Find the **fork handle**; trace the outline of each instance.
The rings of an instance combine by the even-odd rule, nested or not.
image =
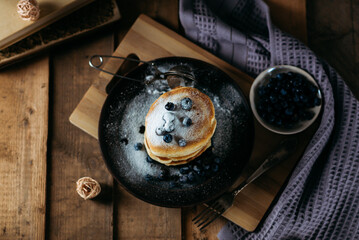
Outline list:
[[[253,173],[236,188],[233,190],[232,194],[234,197],[244,188],[249,184],[255,180],[264,173],[281,162],[286,159],[293,153],[296,148],[297,142],[297,138],[293,137],[291,138],[287,138],[280,142],[279,146],[270,154],[258,168],[254,173]]]

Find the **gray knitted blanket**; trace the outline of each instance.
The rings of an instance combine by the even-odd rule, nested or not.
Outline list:
[[[318,82],[324,95],[324,108],[320,126],[314,136],[290,178],[288,183],[275,204],[269,211],[268,215],[261,223],[254,233],[250,233],[230,222],[219,232],[218,237],[225,240],[234,239],[359,239],[359,108],[359,104],[341,78],[330,66],[314,55],[310,49],[296,39],[283,32],[271,23],[268,6],[260,0],[180,0],[180,19],[187,37],[233,65],[254,77],[260,72],[271,65],[286,64],[297,66],[312,74]]]

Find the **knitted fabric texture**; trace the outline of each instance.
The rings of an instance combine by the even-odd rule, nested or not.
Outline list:
[[[180,19],[187,37],[253,77],[270,66],[281,64],[293,65],[304,69],[316,79],[322,91],[324,98],[323,113],[320,125],[302,156],[283,191],[274,205],[255,231],[250,233],[230,222],[219,232],[218,237],[225,240],[234,239],[359,239],[359,104],[340,76],[327,64],[316,56],[309,48],[293,37],[283,32],[271,23],[268,6],[260,0],[180,0]]]

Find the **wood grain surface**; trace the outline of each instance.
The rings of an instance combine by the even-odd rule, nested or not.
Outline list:
[[[45,235],[45,217],[46,207],[45,202],[46,190],[46,157],[48,129],[48,105],[49,87],[48,89],[49,76],[48,57],[42,57],[32,62],[16,67],[12,68],[0,73],[0,187],[0,239],[12,240],[15,239],[44,239]]]
[[[50,113],[50,125],[52,129],[51,137],[49,143],[49,158],[51,163],[49,167],[48,213],[48,239],[112,239],[112,230],[113,212],[112,195],[113,181],[102,160],[97,141],[72,126],[68,123],[67,118],[88,86],[92,81],[93,72],[88,68],[88,57],[98,52],[108,54],[113,51],[113,38],[111,33],[97,38],[83,46],[80,42],[73,45],[66,45],[52,53],[53,65],[57,67],[52,70],[52,89]],[[94,201],[85,201],[78,196],[76,190],[76,180],[87,175],[97,180],[103,188],[101,195]]]
[[[359,19],[359,0],[316,0],[314,1],[308,1],[308,44],[313,49],[316,54],[326,60],[329,64],[335,68],[342,77],[358,100],[359,98]]]
[[[90,86],[97,72],[86,65],[90,55],[98,53],[111,54],[140,13],[146,14],[168,27],[183,34],[178,26],[178,0],[123,0],[118,2],[123,17],[114,28],[65,45],[52,53],[47,57],[40,57],[0,72],[0,239],[134,239],[217,239],[218,232],[226,221],[220,218],[204,232],[199,232],[190,219],[200,210],[201,206],[179,210],[158,208],[137,200],[120,188],[113,181],[103,164],[96,140],[70,124],[67,118]],[[269,4],[274,21],[277,25],[305,41],[305,36],[298,35],[298,30],[308,25],[308,43],[318,54],[326,59],[342,74],[354,93],[359,96],[358,66],[359,58],[358,30],[359,26],[358,13],[359,5],[356,0],[312,0],[307,2],[308,12],[307,25],[305,17],[305,0],[266,0]],[[75,181],[81,176],[91,176],[100,181],[104,190],[97,200],[84,201],[75,192]],[[292,12],[298,7],[300,8],[297,15]],[[277,175],[280,168],[269,174]]]

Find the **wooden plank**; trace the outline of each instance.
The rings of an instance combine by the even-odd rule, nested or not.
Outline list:
[[[50,117],[50,125],[52,130],[49,150],[51,154],[49,172],[49,206],[47,238],[52,239],[113,239],[113,211],[112,192],[113,180],[102,159],[98,142],[94,139],[71,125],[68,121],[69,115],[93,80],[93,76],[97,74],[96,70],[91,69],[88,64],[89,56],[99,53],[110,54],[113,50],[113,34],[108,34],[92,41],[78,42],[77,44],[65,45],[53,53],[53,95],[51,102],[53,106]],[[97,180],[102,186],[102,193],[93,200],[84,201],[76,192],[76,180],[85,176],[89,176]]]
[[[316,54],[324,59],[333,67],[334,67],[343,78],[358,100],[359,98],[359,83],[358,79],[359,59],[359,2],[354,0],[335,0],[331,1],[323,0],[315,0],[313,1],[308,1],[308,33],[309,45],[316,53]]]
[[[46,191],[46,157],[48,128],[48,83],[49,69],[47,56],[8,70],[0,73],[0,129],[0,218],[0,239],[45,239],[45,217],[46,207],[45,203]]]
[[[302,42],[307,43],[307,17],[306,6],[307,0],[292,0],[288,1],[284,0],[264,0],[268,5],[270,9],[270,14],[274,24],[283,30],[291,34],[295,37],[301,40]]]
[[[177,240],[182,238],[181,213],[181,209],[174,209],[159,207],[149,204],[137,199],[118,186],[117,187],[115,208],[116,206],[115,217],[116,217],[115,224],[116,229],[115,234],[116,239],[134,239],[138,240],[142,239],[146,240],[157,239]],[[173,29],[178,29],[178,0],[154,0],[137,1],[127,0],[119,2],[119,8],[128,10],[121,13],[126,22],[118,28],[118,37],[120,41],[123,39],[124,35],[137,18],[140,13],[144,13],[158,20]],[[116,69],[116,63],[119,67],[119,60],[113,62],[113,68]],[[107,75],[100,75],[105,78]],[[127,54],[121,56],[127,56]]]

